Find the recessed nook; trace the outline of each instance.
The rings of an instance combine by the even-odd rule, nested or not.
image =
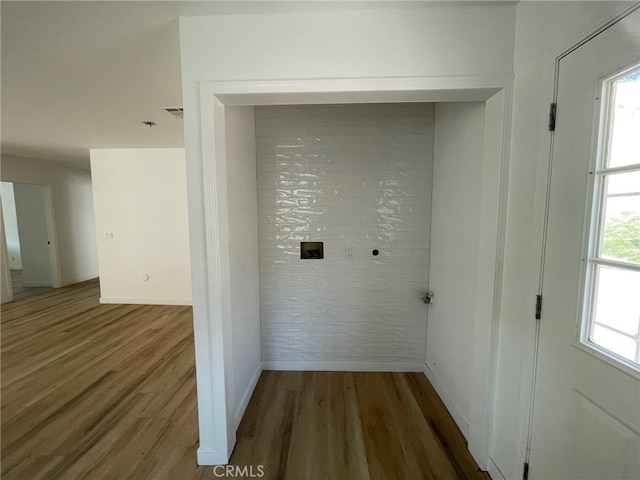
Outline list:
[[[199,388],[199,408],[213,413],[200,418],[201,441],[198,457],[200,464],[226,463],[235,442],[235,432],[263,366],[262,360],[252,364],[247,360],[245,348],[243,358],[236,356],[239,328],[247,332],[260,342],[260,323],[240,322],[238,309],[247,307],[247,284],[256,289],[255,308],[259,309],[257,290],[260,256],[256,251],[251,260],[243,256],[242,263],[233,251],[246,252],[251,240],[237,236],[234,231],[257,230],[257,197],[255,191],[239,189],[237,182],[251,177],[255,171],[255,105],[322,105],[419,102],[442,104],[442,122],[443,156],[453,155],[459,142],[453,141],[456,119],[464,119],[466,108],[477,108],[472,116],[479,121],[475,153],[469,161],[478,167],[474,190],[477,195],[473,202],[492,214],[476,221],[480,228],[475,234],[478,250],[472,255],[481,254],[486,259],[469,278],[476,293],[465,302],[476,318],[469,327],[476,335],[466,336],[473,345],[468,353],[470,390],[474,390],[464,411],[444,400],[469,442],[471,451],[481,456],[487,447],[486,416],[490,414],[491,376],[490,368],[492,345],[495,340],[494,303],[478,300],[482,298],[494,299],[501,288],[495,262],[500,243],[505,170],[503,138],[507,124],[508,92],[512,78],[507,77],[421,78],[356,79],[273,82],[209,82],[202,84],[200,93],[201,131],[214,133],[202,136],[203,154],[199,165],[202,193],[206,201],[202,220],[206,233],[206,243],[202,245],[209,261],[197,275],[204,275],[209,294],[205,297],[194,296],[195,313],[209,311],[209,319],[206,323],[195,319],[197,364],[206,388]],[[270,362],[267,368],[317,370],[372,370],[423,371],[437,390],[443,391],[438,378],[445,382],[448,374],[443,371],[433,375],[440,368],[436,363],[408,362],[389,362],[327,361],[319,359],[314,361],[290,362]],[[234,276],[243,287],[242,308],[234,293]],[[426,309],[421,299],[425,285],[416,293],[415,303]],[[370,259],[385,259],[384,255],[372,256],[374,249],[384,253],[385,249],[370,247]],[[443,173],[451,182],[457,175],[444,169]],[[238,225],[237,212],[243,211],[244,226]],[[225,407],[225,398],[233,399],[233,408]],[[457,295],[441,290],[439,298]],[[453,334],[445,330],[438,333],[448,339]],[[226,278],[231,278],[231,290],[225,286]],[[231,251],[224,247],[228,242],[232,245]]]

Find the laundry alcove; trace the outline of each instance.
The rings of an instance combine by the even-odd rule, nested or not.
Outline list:
[[[199,323],[196,303],[196,355],[215,372],[201,381],[211,386],[210,395],[225,400],[213,413],[226,421],[226,442],[229,454],[235,441],[235,432],[262,369],[380,371],[423,371],[433,384],[473,448],[484,448],[483,427],[475,421],[488,411],[490,353],[501,184],[505,95],[501,87],[408,94],[410,102],[399,93],[393,102],[387,91],[378,98],[374,94],[298,95],[293,97],[219,93],[220,85],[211,84],[211,96],[203,95],[203,107],[213,113],[203,115],[202,131],[214,131],[212,137],[203,136],[205,156],[202,163],[207,225],[209,323]],[[300,242],[324,242],[324,259],[301,259]],[[199,463],[220,463],[219,451],[209,452],[201,438]],[[435,304],[427,307],[421,299],[428,287],[435,291]],[[199,403],[209,393],[199,385]],[[205,376],[199,364],[198,383]]]

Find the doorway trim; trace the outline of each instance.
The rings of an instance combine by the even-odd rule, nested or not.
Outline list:
[[[1,303],[7,303],[13,301],[13,285],[12,283],[9,265],[9,258],[6,239],[4,221],[4,216],[1,198],[0,201],[0,258],[1,262],[0,277],[0,282],[2,282],[2,294],[0,298]]]
[[[484,234],[485,246],[496,255],[490,255],[481,271],[486,274],[489,297],[476,309],[478,314],[474,336],[474,388],[480,384],[484,387],[475,402],[470,423],[469,447],[481,468],[486,469],[493,421],[497,343],[506,215],[506,203],[513,75],[496,76],[348,78],[336,79],[299,79],[268,81],[214,81],[201,83],[199,95],[199,152],[192,153],[187,147],[187,159],[198,163],[201,176],[192,192],[191,202],[200,202],[203,208],[191,215],[192,249],[198,250],[191,258],[205,258],[204,263],[192,267],[194,293],[194,330],[200,437],[198,460],[199,465],[214,465],[227,463],[235,444],[235,409],[231,402],[233,387],[233,368],[231,352],[231,310],[229,290],[229,220],[227,210],[227,173],[225,143],[225,107],[230,106],[301,104],[478,101],[495,100],[487,111],[486,123],[490,121],[493,145],[485,145],[485,153],[496,155],[483,180],[491,181],[488,189],[483,186],[483,206],[495,205],[496,211],[488,216]]]

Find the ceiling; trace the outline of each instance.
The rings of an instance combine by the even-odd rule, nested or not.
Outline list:
[[[1,154],[71,163],[88,168],[90,148],[183,147],[183,122],[162,109],[182,105],[178,16],[184,16],[384,8],[418,8],[435,4],[476,4],[485,2],[442,2],[398,1],[372,2],[360,1],[342,2],[290,1],[200,1],[84,1],[75,2],[2,1],[0,5],[1,27]],[[158,124],[151,128],[143,125],[144,120]]]

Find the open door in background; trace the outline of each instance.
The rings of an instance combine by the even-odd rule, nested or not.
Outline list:
[[[627,16],[559,60],[556,127],[554,137],[545,256],[543,265],[542,300],[529,464],[529,479],[638,479],[640,475],[640,255],[640,9]]]
[[[51,191],[48,185],[2,182],[2,190],[5,232],[7,245],[9,265],[14,271],[12,275],[15,281],[19,281],[23,287],[60,287],[60,281],[55,240]]]

